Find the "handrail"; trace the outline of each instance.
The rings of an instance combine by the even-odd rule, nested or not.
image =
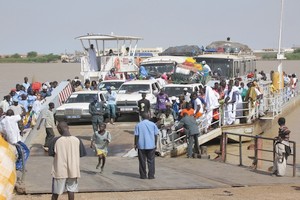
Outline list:
[[[221,157],[223,162],[226,162],[227,147],[228,135],[232,135],[239,136],[239,166],[243,166],[243,162],[242,157],[243,159],[242,152],[242,137],[253,138],[255,142],[255,154],[253,164],[255,169],[259,168],[258,167],[258,161],[265,161],[274,162],[275,155],[274,148],[272,151],[264,149],[262,149],[262,141],[265,140],[273,141],[274,145],[276,140],[275,138],[271,138],[263,137],[259,135],[252,136],[252,135],[239,134],[235,133],[224,132],[222,133],[221,148]],[[286,164],[288,165],[292,165],[293,169],[293,177],[297,176],[296,175],[296,142],[294,141],[289,141],[290,144],[292,144],[293,150],[291,154],[293,158],[293,164]],[[268,151],[273,153],[273,160],[262,159],[261,154],[260,156],[259,151]]]

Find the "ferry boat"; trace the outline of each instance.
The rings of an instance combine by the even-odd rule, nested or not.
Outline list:
[[[96,59],[97,65],[96,69],[91,67],[91,61],[87,53],[81,57],[81,70],[80,74],[85,78],[83,79],[97,80],[101,79],[104,80],[107,73],[113,68],[114,68],[117,76],[118,75],[120,79],[123,73],[135,73],[138,71],[138,67],[135,61],[135,57],[134,57],[137,47],[138,41],[143,39],[141,37],[129,36],[125,36],[110,34],[91,34],[93,33],[77,37],[74,39],[80,40],[85,53],[92,43],[96,52]],[[110,48],[111,52],[108,52],[106,46],[110,47],[114,44],[114,48]]]

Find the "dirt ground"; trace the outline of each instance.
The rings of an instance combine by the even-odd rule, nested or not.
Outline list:
[[[239,200],[246,200],[250,199],[269,200],[281,199],[290,200],[298,200],[300,196],[300,185],[275,185],[271,186],[262,186],[240,187],[227,188],[205,189],[174,190],[154,191],[125,192],[109,192],[87,193],[77,193],[74,198],[84,200],[86,199],[91,200],[101,199],[112,200],[134,200],[132,199],[141,200],[178,200],[182,199],[195,200],[209,200],[207,199],[216,200],[222,199]],[[51,194],[44,194],[42,195],[15,195],[13,199],[18,200],[45,200],[51,199]],[[67,194],[63,194],[63,195],[58,198],[61,200],[67,200]]]

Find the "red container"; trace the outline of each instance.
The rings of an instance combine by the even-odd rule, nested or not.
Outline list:
[[[35,91],[39,91],[41,88],[42,84],[39,82],[33,82],[32,85],[32,90]]]

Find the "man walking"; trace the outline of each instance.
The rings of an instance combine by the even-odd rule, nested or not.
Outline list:
[[[86,151],[82,142],[79,138],[71,135],[69,131],[69,128],[66,122],[62,121],[58,123],[57,129],[61,136],[57,137],[53,139],[49,146],[49,150],[48,155],[54,157],[52,168],[52,177],[53,175],[52,184],[52,200],[57,200],[59,195],[63,193],[65,189],[68,193],[68,200],[74,200],[74,192],[78,192],[78,178],[80,178],[80,157],[86,156]]]
[[[104,106],[103,102],[99,102],[97,97],[96,95],[93,99],[93,103],[92,101],[89,105],[89,112],[92,116],[92,120],[93,132],[94,133],[97,131],[100,124],[103,123],[104,118],[103,120],[104,110],[105,106]]]
[[[43,147],[45,151],[48,151],[49,147],[49,142],[55,137],[54,130],[55,124],[54,117],[54,113],[53,111],[54,107],[54,103],[52,102],[51,101],[48,105],[49,107],[50,108],[43,113],[42,114],[42,118],[37,128],[37,130],[39,130],[42,123],[45,119],[45,123],[46,135],[45,142]]]
[[[149,113],[144,112],[143,114],[142,112],[142,117],[143,121],[140,122],[136,125],[134,133],[135,134],[134,149],[138,149],[139,169],[140,177],[141,179],[145,179],[147,178],[146,169],[146,161],[148,165],[148,179],[154,179],[155,177],[155,152],[157,141],[157,136],[159,132],[159,131],[155,123],[149,121]]]

